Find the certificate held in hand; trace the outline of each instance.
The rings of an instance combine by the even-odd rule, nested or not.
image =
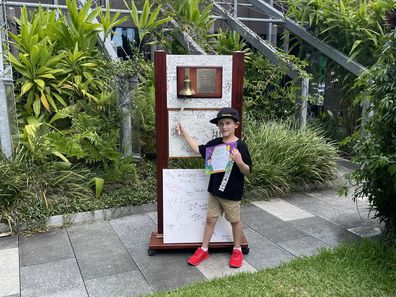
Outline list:
[[[205,169],[205,174],[211,174],[220,172],[224,172],[232,169],[233,162],[230,153],[233,149],[237,147],[237,142],[229,142],[231,143],[226,143],[214,146],[208,147],[206,148]]]

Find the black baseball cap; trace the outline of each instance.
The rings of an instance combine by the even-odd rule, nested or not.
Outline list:
[[[239,122],[239,114],[238,110],[235,109],[230,107],[227,107],[223,108],[218,112],[217,117],[211,120],[210,119],[210,123],[217,124],[220,119],[226,118],[230,118],[234,120],[235,122]]]

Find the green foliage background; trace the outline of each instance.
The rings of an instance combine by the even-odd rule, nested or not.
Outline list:
[[[104,31],[108,39],[111,29],[125,20],[117,15],[112,18],[108,12],[104,14],[97,9],[88,12],[90,1],[81,10],[77,9],[75,0],[67,0],[70,15],[62,14],[57,19],[54,13],[40,9],[29,15],[25,9],[19,22],[21,34],[11,36],[20,54],[9,57],[16,71],[18,99],[17,104],[20,128],[19,145],[15,159],[11,161],[1,159],[0,166],[3,170],[0,182],[0,219],[14,225],[44,223],[47,216],[58,214],[145,203],[155,201],[155,170],[151,159],[155,158],[155,104],[153,63],[144,59],[140,46],[127,61],[109,62],[97,47],[99,31]],[[274,66],[265,58],[251,50],[238,34],[228,31],[220,31],[214,35],[208,35],[210,6],[202,7],[207,1],[179,1],[175,7],[180,13],[180,24],[191,29],[197,27],[196,33],[203,34],[204,48],[219,54],[231,54],[230,50],[245,52],[245,124],[245,136],[251,148],[255,164],[254,173],[248,178],[248,187],[263,196],[285,193],[297,189],[297,185],[328,181],[334,177],[334,160],[337,151],[315,130],[296,131],[291,124],[266,122],[270,120],[281,120],[290,118],[294,114],[297,91],[295,82],[286,79],[286,65]],[[119,87],[115,81],[116,74],[119,81],[137,75],[140,84],[133,90],[132,102],[136,103],[139,112],[142,151],[144,159],[138,164],[131,158],[123,158],[120,152],[120,114],[116,94]],[[131,2],[131,19],[139,29],[141,43],[153,37],[154,29],[167,22],[169,18],[160,19],[158,6],[146,0],[143,6],[144,13],[139,16]],[[203,166],[201,160],[171,161],[170,167],[190,168]],[[102,22],[96,25],[91,21],[98,16]],[[168,44],[174,44],[172,37],[167,36]],[[163,36],[157,32],[156,38]],[[320,162],[311,162],[315,158]],[[278,143],[281,138],[283,146]]]
[[[370,67],[378,60],[382,53],[382,47],[386,40],[386,34],[389,30],[384,21],[386,13],[392,10],[396,5],[395,0],[374,0],[370,1],[352,0],[331,0],[327,1],[317,0],[300,0],[294,1],[285,0],[281,1],[288,7],[286,14],[320,39],[349,56],[364,66]],[[356,77],[330,59],[326,59],[326,84],[339,91],[341,102],[338,110],[332,110],[331,114],[324,113],[321,117],[319,123],[327,131],[327,135],[338,141],[353,134],[360,125],[361,110],[357,103],[364,90],[361,86],[355,84]],[[321,57],[319,52],[295,36],[293,36],[299,57],[311,61],[316,61]],[[325,79],[312,62],[309,67],[317,81]],[[352,145],[346,146],[344,142],[344,149],[350,153]],[[354,136],[352,138],[349,143],[354,142]]]
[[[356,154],[354,160],[361,165],[359,169],[352,174],[352,180],[357,187],[353,197],[367,197],[375,210],[378,217],[385,222],[390,232],[395,232],[396,228],[396,114],[396,29],[393,32],[387,35],[387,41],[383,48],[382,54],[378,62],[361,78],[360,83],[364,85],[368,91],[370,104],[369,110],[373,113],[367,123],[364,127],[365,133],[364,137],[357,142],[355,149]]]

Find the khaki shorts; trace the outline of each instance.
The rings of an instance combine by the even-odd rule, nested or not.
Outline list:
[[[208,218],[209,217],[218,217],[222,216],[223,212],[224,212],[226,220],[232,223],[240,221],[240,205],[241,201],[236,201],[225,199],[215,196],[210,193],[209,193],[207,213]]]

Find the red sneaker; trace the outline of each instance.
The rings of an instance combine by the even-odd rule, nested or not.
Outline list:
[[[244,258],[242,253],[241,251],[237,249],[233,249],[233,251],[229,262],[229,266],[233,268],[240,268],[242,265],[243,258]]]
[[[199,265],[202,261],[206,260],[209,256],[209,252],[207,251],[205,252],[200,246],[195,252],[188,260],[188,264],[195,266]]]

